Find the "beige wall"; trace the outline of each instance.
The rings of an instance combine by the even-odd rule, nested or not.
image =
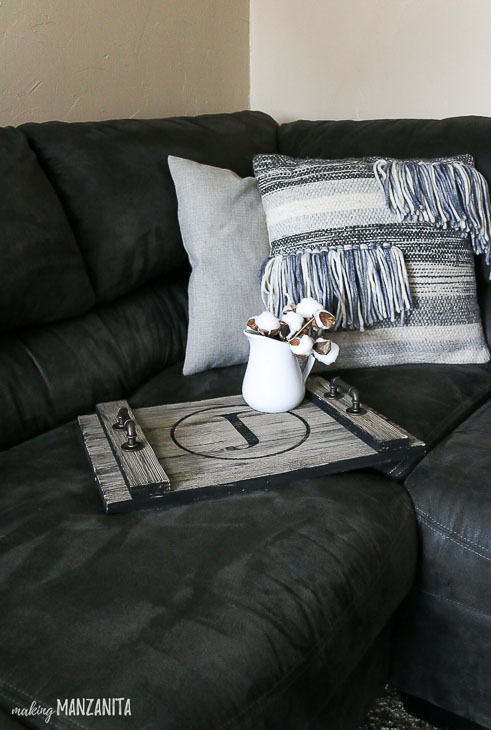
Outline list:
[[[470,114],[491,115],[491,0],[250,0],[251,60],[251,108],[262,109],[282,121],[300,118],[356,119],[394,117],[440,117]]]
[[[1,0],[0,5],[0,125],[57,119],[69,121],[127,117],[151,117],[237,110],[248,107],[249,63],[248,0]]]

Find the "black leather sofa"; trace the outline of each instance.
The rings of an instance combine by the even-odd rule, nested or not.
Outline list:
[[[244,367],[232,367],[187,377],[181,375],[186,331],[186,288],[189,271],[179,233],[175,195],[166,160],[170,153],[250,175],[253,154],[278,151],[297,156],[345,157],[358,155],[431,156],[470,152],[491,185],[491,119],[479,118],[345,122],[296,122],[280,126],[263,113],[244,113],[163,120],[32,124],[0,130],[0,420],[0,728],[46,727],[45,717],[12,715],[12,709],[39,705],[56,708],[58,698],[130,698],[132,717],[52,716],[50,727],[191,730],[314,728],[348,730],[359,726],[368,707],[388,680],[409,696],[446,710],[453,726],[491,727],[490,547],[490,473],[491,377],[489,365],[412,365],[343,372],[344,379],[360,388],[364,400],[427,442],[429,453],[420,464],[400,464],[390,475],[366,471],[293,482],[283,487],[170,509],[106,517],[79,436],[75,416],[93,411],[95,403],[127,396],[133,407],[239,393]],[[491,343],[491,288],[481,267],[479,288],[483,315]]]

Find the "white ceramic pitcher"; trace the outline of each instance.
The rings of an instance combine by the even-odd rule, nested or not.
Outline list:
[[[246,403],[252,408],[256,410],[269,413],[286,412],[298,406],[305,397],[305,382],[311,370],[315,360],[314,356],[310,355],[302,366],[294,355],[288,343],[275,340],[252,331],[245,330],[244,334],[248,338],[250,347],[249,358],[242,388],[242,395]]]

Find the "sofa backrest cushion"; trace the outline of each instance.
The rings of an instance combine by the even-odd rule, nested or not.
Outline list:
[[[298,157],[344,158],[377,155],[405,158],[417,157],[428,158],[450,156],[469,153],[473,155],[477,168],[485,175],[491,187],[491,117],[456,117],[442,120],[414,119],[402,119],[355,121],[298,121],[282,125],[279,129],[278,136],[280,153]]]
[[[23,134],[17,129],[9,127],[0,130],[0,331],[67,318],[87,311],[95,303],[95,295],[89,280],[86,268],[61,204]]]
[[[178,224],[176,195],[167,164],[168,154],[184,157],[218,167],[230,168],[243,177],[252,174],[251,158],[259,151],[271,152],[276,150],[276,123],[265,114],[252,112],[230,114],[147,120],[124,120],[90,123],[61,123],[25,124],[20,128],[28,138],[64,206],[86,263],[99,301],[111,301],[153,278],[178,268],[186,259]]]
[[[3,427],[0,432],[0,449],[6,448],[72,419],[81,414],[93,412],[95,403],[126,397],[144,381],[183,357],[187,320],[186,271],[148,283],[113,302],[97,306],[85,315],[48,325],[3,334],[0,343],[0,409]]]
[[[187,289],[189,269],[179,230],[175,190],[168,170],[167,154],[180,155],[230,169],[244,176],[252,174],[252,158],[257,151],[275,152],[277,124],[263,113],[243,113],[176,119],[105,122],[84,124],[50,123],[0,130],[1,193],[0,220],[0,291],[2,315],[12,330],[0,334],[0,411],[2,415],[0,450],[61,424],[79,414],[92,412],[96,403],[127,396],[149,378],[183,358],[187,323]]]
[[[451,156],[470,153],[474,158],[477,169],[485,176],[491,190],[491,118],[470,116],[450,118],[441,120],[408,119],[354,121],[297,121],[282,125],[278,131],[278,147],[281,154],[302,158],[325,158],[330,159],[378,155],[399,158],[427,158]],[[488,345],[491,346],[491,287],[485,265],[478,259],[477,266],[478,294]]]

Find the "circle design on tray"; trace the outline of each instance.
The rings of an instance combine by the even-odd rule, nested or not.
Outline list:
[[[239,461],[268,458],[288,452],[297,448],[306,441],[310,434],[310,426],[302,416],[290,411],[279,414],[258,413],[243,405],[219,405],[197,410],[184,416],[173,425],[170,434],[173,441],[179,448],[189,453],[207,458],[230,461]],[[279,417],[285,421],[280,441],[270,438],[271,427],[278,422]],[[217,442],[218,435],[221,440]]]

